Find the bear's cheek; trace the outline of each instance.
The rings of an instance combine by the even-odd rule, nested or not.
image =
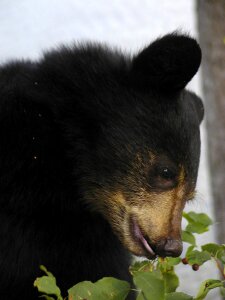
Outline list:
[[[114,231],[127,249],[136,255],[153,258],[159,243],[166,239],[181,240],[181,227],[182,213],[185,203],[185,188],[182,186],[178,186],[180,187],[170,191],[159,193],[151,193],[142,191],[131,201],[124,196],[122,192],[114,193],[107,201],[107,205],[104,205],[105,208],[102,212],[110,223]],[[150,253],[153,248],[154,253]],[[140,231],[138,234],[137,230]]]
[[[155,251],[157,244],[166,239],[181,240],[181,227],[182,213],[185,203],[185,201],[174,191],[164,193],[146,196],[147,201],[142,205],[137,207],[133,207],[131,211],[131,220],[135,220],[135,222],[139,227],[142,234]]]

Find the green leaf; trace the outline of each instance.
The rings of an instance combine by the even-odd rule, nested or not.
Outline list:
[[[184,212],[183,213],[183,217],[190,223],[194,222],[201,223],[203,225],[208,226],[213,224],[213,222],[210,217],[206,214],[202,213],[196,213],[192,211],[188,213]]]
[[[168,266],[173,266],[177,265],[181,262],[181,258],[179,257],[167,257],[166,260],[167,258],[167,262]]]
[[[183,216],[189,223],[187,226],[185,230],[193,233],[197,233],[200,234],[205,232],[208,231],[208,226],[212,224],[213,223],[212,221],[206,214],[202,213],[197,213],[193,212],[185,213],[184,211]]]
[[[220,290],[222,297],[225,298],[225,288],[223,287],[221,287]]]
[[[101,293],[101,294],[105,296],[105,299],[120,300],[125,300],[130,290],[130,285],[128,282],[116,279],[117,278],[107,277],[106,277],[96,282],[95,285],[97,288]]]
[[[72,287],[68,292],[70,300],[84,299],[93,300],[103,300],[107,299],[116,300],[124,300],[127,296],[130,290],[130,286],[128,282],[109,277],[107,277],[100,280],[95,283],[88,281],[81,282]]]
[[[219,280],[211,279],[207,279],[209,280],[206,280],[201,284],[197,295],[195,299],[196,300],[200,300],[205,299],[205,298],[210,290],[218,287],[223,287],[223,283]]]
[[[77,284],[68,290],[69,299],[72,300],[86,299],[91,300],[97,299],[101,300],[105,300],[104,299],[100,292],[92,282],[88,281],[84,281]]]
[[[193,252],[188,253],[188,255],[186,255],[186,257],[188,261],[188,263],[192,265],[192,264],[196,264],[201,265],[205,262],[211,259],[211,258],[210,254],[206,251],[201,251],[203,252],[196,250],[191,251]]]
[[[195,299],[191,296],[181,292],[173,292],[175,293],[171,293],[167,294],[165,300],[191,300]]]
[[[177,288],[179,285],[179,280],[178,276],[174,273],[174,271],[170,272],[163,273],[163,277],[165,284],[165,292],[168,293],[175,292]]]
[[[210,244],[206,244],[201,247],[202,249],[203,250],[209,252],[211,256],[212,256],[218,259],[224,264],[225,264],[225,249],[224,245],[220,245],[212,243],[208,243]]]
[[[219,250],[220,251],[222,248],[223,250],[223,247],[217,244],[211,243],[207,243],[209,244],[206,244],[202,246],[201,247],[203,251],[205,251],[209,252],[212,256],[216,257],[216,256]]]
[[[225,256],[223,253],[221,256],[221,253],[222,252],[218,253],[217,257],[220,259],[223,264],[225,264]]]
[[[196,233],[201,234],[208,231],[209,230],[208,227],[199,223],[191,223],[187,225],[185,230],[188,231],[192,233]]]
[[[186,242],[193,245],[196,245],[196,241],[195,237],[191,232],[183,230],[182,233],[182,238],[183,242]]]
[[[140,262],[136,262],[131,266],[130,266],[129,270],[132,275],[133,275],[138,272],[141,272],[152,271],[154,266],[152,261],[148,260],[145,260]]]
[[[42,265],[40,265],[39,269],[40,267],[40,271],[41,269],[47,276],[52,277],[54,277],[55,278],[53,274],[52,273],[48,271],[46,267]]]
[[[168,272],[172,272],[174,268],[174,266],[179,264],[181,262],[181,258],[179,257],[167,257],[163,259],[158,259],[157,268],[158,272],[159,271],[161,272],[158,274],[162,275],[162,273]],[[161,278],[162,278],[162,276],[158,276]]]
[[[195,247],[196,246],[189,246],[186,252],[186,256],[185,254],[186,257],[189,256],[189,255],[193,250]]]
[[[144,298],[141,298],[141,295],[139,300],[141,299],[156,300],[165,300],[165,285],[163,280],[157,277],[152,273],[146,273],[138,273],[133,276],[134,282],[138,289],[140,289],[144,296]]]
[[[146,300],[146,298],[144,298],[143,293],[139,293],[136,299],[137,300]]]
[[[37,287],[38,291],[45,294],[50,295],[55,295],[58,297],[56,298],[60,300],[62,299],[60,290],[56,284],[56,279],[53,277],[47,276],[43,276],[41,277],[36,279],[34,283],[34,287]]]

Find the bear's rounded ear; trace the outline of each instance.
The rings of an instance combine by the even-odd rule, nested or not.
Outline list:
[[[188,92],[189,96],[191,97],[191,101],[193,102],[195,109],[196,110],[199,122],[199,125],[202,121],[204,116],[204,106],[202,101],[196,94],[192,92]],[[189,102],[189,99],[188,100]]]
[[[131,67],[131,80],[134,85],[146,90],[152,88],[164,92],[176,92],[183,89],[196,73],[200,65],[201,59],[201,50],[196,40],[186,35],[176,33],[172,33],[164,36],[156,40],[143,50],[136,56],[133,59]]]

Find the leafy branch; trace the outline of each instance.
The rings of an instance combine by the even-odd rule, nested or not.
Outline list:
[[[128,282],[109,277],[104,278],[94,283],[88,281],[80,282],[68,290],[68,296],[63,299],[74,300],[125,300],[130,291],[137,293],[137,300],[203,300],[212,289],[220,288],[222,295],[225,295],[224,278],[225,280],[225,244],[219,245],[214,243],[210,243],[197,247],[195,234],[201,234],[209,230],[210,225],[212,225],[212,221],[207,215],[202,213],[198,214],[194,212],[188,213],[183,213],[183,217],[187,220],[187,225],[182,234],[182,240],[190,245],[185,254],[184,258],[179,257],[175,258],[168,257],[164,258],[159,257],[153,261],[146,260],[134,263],[130,268],[130,272],[133,277],[134,283],[137,289],[132,289]],[[177,291],[180,281],[175,271],[176,266],[180,264],[189,265],[194,271],[198,271],[204,263],[211,260],[215,261],[215,266],[219,269],[222,279],[208,279],[201,283],[197,295],[193,296]],[[56,283],[56,279],[44,266],[40,266],[45,275],[35,280],[34,285],[46,300],[63,300],[60,290]]]

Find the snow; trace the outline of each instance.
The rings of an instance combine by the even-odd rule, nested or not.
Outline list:
[[[132,52],[136,51],[158,36],[178,29],[191,34],[196,37],[197,35],[195,16],[195,0],[181,0],[177,1],[173,0],[116,0],[112,1],[100,0],[63,0],[65,1],[57,0],[0,0],[0,38],[1,42],[0,53],[0,62],[4,62],[8,59],[23,58],[29,58],[36,59],[41,55],[42,51],[56,46],[62,43],[70,44],[74,41],[95,40],[107,42],[111,45],[115,45]],[[207,160],[206,134],[204,123],[202,129],[202,137],[203,141],[198,186],[199,195],[194,203],[187,206],[187,210],[202,211],[207,213],[213,217],[213,210]],[[201,272],[186,271],[183,266],[179,271],[185,279],[182,284],[182,289],[193,294],[201,281],[208,277],[212,278],[216,276],[210,265],[209,267],[204,267],[205,271]],[[199,74],[193,80],[189,88],[193,90],[198,94],[202,95]],[[205,243],[210,241],[214,241],[214,236],[213,231],[200,238],[200,243]],[[209,294],[208,299],[213,299]]]

